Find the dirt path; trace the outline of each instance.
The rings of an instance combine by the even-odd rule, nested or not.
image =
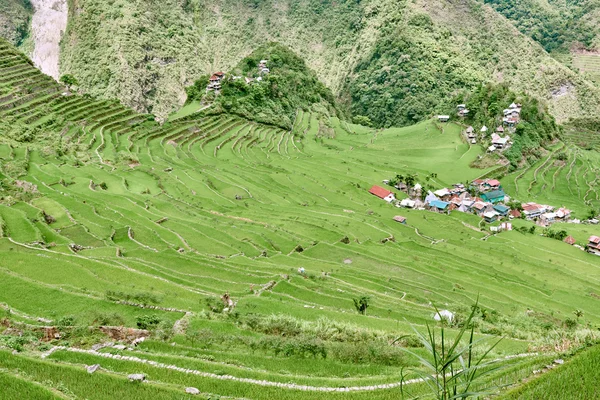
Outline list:
[[[60,43],[67,25],[68,9],[67,0],[30,0],[35,10],[32,19],[32,35],[34,43],[34,47],[32,59],[36,66],[44,73],[51,76],[55,79],[59,79],[59,65]]]

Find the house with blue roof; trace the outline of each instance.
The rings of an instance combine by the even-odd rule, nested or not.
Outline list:
[[[493,208],[499,215],[504,217],[507,216],[510,211],[510,208],[502,204],[498,204],[493,207]]]
[[[484,193],[481,194],[481,198],[485,201],[493,204],[502,202],[504,201],[506,196],[503,190],[492,190],[492,191]]]
[[[451,203],[439,200],[433,200],[428,203],[430,211],[443,212],[447,211],[450,204]]]

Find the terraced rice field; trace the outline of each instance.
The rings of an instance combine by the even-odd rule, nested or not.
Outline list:
[[[596,83],[600,83],[600,55],[596,54],[573,54],[573,67],[577,69],[583,73],[591,80]]]
[[[77,328],[112,323],[132,327],[150,313],[162,321],[168,340],[147,340],[133,350],[108,348],[89,353],[60,348],[42,360],[38,351],[24,356],[0,350],[0,381],[38,398],[134,398],[181,399],[185,386],[199,387],[203,393],[259,399],[387,399],[398,398],[401,367],[417,365],[414,359],[394,353],[388,361],[369,361],[368,353],[359,353],[364,339],[342,339],[348,330],[383,337],[399,337],[432,321],[433,304],[463,314],[479,295],[481,305],[507,323],[491,332],[508,336],[491,356],[500,358],[527,352],[538,335],[534,328],[515,328],[515,320],[528,327],[527,309],[562,320],[578,307],[590,323],[600,323],[599,300],[589,293],[600,293],[599,260],[574,248],[546,238],[510,232],[491,237],[476,228],[480,221],[476,216],[457,213],[441,215],[423,211],[399,210],[368,194],[368,188],[398,173],[415,172],[421,180],[433,172],[432,184],[442,186],[471,180],[488,172],[468,167],[482,151],[461,142],[459,126],[447,125],[442,132],[430,120],[408,128],[377,131],[332,119],[333,136],[323,134],[315,116],[299,111],[292,132],[226,115],[200,116],[193,114],[159,125],[112,102],[67,95],[0,42],[0,118],[61,131],[63,141],[76,147],[72,153],[62,154],[5,140],[0,145],[4,176],[11,176],[6,166],[25,165],[18,179],[37,185],[38,194],[30,201],[8,202],[0,206],[0,302],[12,310],[12,317],[31,326],[56,325],[68,317]],[[519,176],[507,176],[503,185],[524,200],[561,199],[575,210],[596,202],[597,160],[592,153],[567,146],[569,159],[565,165],[554,164],[551,156]],[[330,343],[328,356],[289,356],[269,344],[279,331],[294,328]],[[490,377],[491,384],[511,383],[528,375],[533,368],[548,361],[545,354],[512,359],[510,372]],[[233,313],[213,313],[205,300],[228,292],[237,305]],[[124,301],[125,294],[152,296],[155,309]],[[352,299],[368,295],[372,301],[366,316],[355,313]],[[126,374],[146,372],[150,384],[129,385]],[[103,369],[91,376],[81,367],[98,363]],[[261,330],[257,324],[270,318],[274,331]],[[397,213],[409,218],[406,226],[391,220]],[[491,324],[484,321],[478,336],[492,338],[484,329]],[[358,352],[358,360],[340,353],[350,350]],[[415,382],[414,393],[422,393],[423,385]],[[90,341],[73,347],[89,349]]]

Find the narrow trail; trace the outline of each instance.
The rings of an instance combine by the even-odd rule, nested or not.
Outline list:
[[[175,365],[162,363],[134,356],[124,356],[117,354],[103,353],[93,350],[89,350],[74,348],[69,348],[62,346],[56,346],[47,352],[42,354],[41,358],[45,359],[57,351],[64,351],[76,353],[88,354],[99,357],[140,363],[149,365],[157,368],[170,370],[180,372],[185,374],[201,376],[207,378],[232,381],[251,384],[266,387],[276,387],[304,391],[327,392],[351,392],[372,391],[396,388],[401,386],[424,382],[424,378],[417,378],[404,381],[383,384],[363,386],[335,387],[325,387],[278,382],[248,378],[241,378],[230,375],[219,375],[192,369],[183,368]],[[525,353],[504,357],[492,361],[497,362],[513,359],[539,356],[538,353]]]

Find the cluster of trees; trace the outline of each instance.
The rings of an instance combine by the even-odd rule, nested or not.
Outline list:
[[[410,125],[449,109],[453,96],[457,91],[470,90],[486,78],[479,73],[480,69],[456,49],[450,32],[436,25],[427,14],[408,15],[400,6],[397,16],[389,17],[392,21],[379,29],[379,37],[371,51],[359,61],[345,83],[344,96],[351,99],[351,115],[365,117],[376,127],[385,127]]]
[[[547,228],[543,230],[543,235],[547,237],[562,241],[563,240],[568,236],[568,233],[564,230],[556,231],[549,229],[551,228]]]

